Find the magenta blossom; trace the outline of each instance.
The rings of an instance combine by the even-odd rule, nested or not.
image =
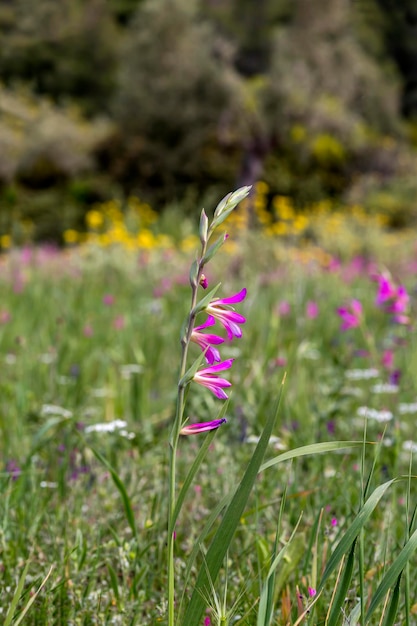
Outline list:
[[[193,380],[198,383],[208,388],[214,395],[220,399],[227,399],[228,397],[223,388],[231,387],[231,383],[227,380],[217,376],[217,372],[222,371],[231,367],[234,359],[229,359],[227,360],[200,370],[194,375]]]
[[[400,324],[409,324],[409,317],[405,314],[407,311],[410,299],[406,289],[404,286],[400,285],[396,291],[392,304],[391,302],[387,307],[387,311],[394,314],[393,320]]]
[[[247,292],[246,287],[236,294],[227,298],[213,300],[206,308],[206,312],[220,322],[227,332],[228,339],[231,340],[235,337],[240,338],[242,335],[242,331],[239,325],[245,323],[246,321],[245,317],[234,311],[230,305],[243,301],[245,299]]]
[[[341,329],[342,331],[350,329],[359,326],[360,324],[362,312],[362,305],[360,301],[353,299],[347,307],[341,307],[337,309],[337,312],[342,319]]]
[[[226,418],[218,419],[206,422],[190,424],[185,425],[180,431],[180,435],[188,435],[197,434],[208,431],[216,429],[221,425],[226,422]]]
[[[390,280],[386,275],[378,275],[377,278],[379,285],[379,287],[376,299],[376,304],[379,306],[387,301],[392,299],[396,294],[396,289]]]
[[[313,301],[308,301],[306,305],[306,314],[307,318],[311,319],[315,319],[319,314],[319,308],[317,302]]]
[[[397,286],[393,283],[385,275],[381,275],[376,277],[379,283],[379,288],[376,299],[376,305],[384,307],[386,312],[393,314],[393,321],[399,324],[409,324],[410,319],[406,314],[409,304],[410,299],[406,289],[403,285]]]
[[[198,344],[205,353],[206,361],[211,365],[215,362],[221,362],[220,352],[212,345],[218,345],[224,342],[223,338],[219,336],[211,334],[205,334],[200,331],[215,324],[215,320],[213,316],[209,316],[206,322],[203,324],[194,328],[191,335],[191,341]]]

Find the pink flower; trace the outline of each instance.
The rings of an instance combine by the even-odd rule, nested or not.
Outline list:
[[[393,367],[394,361],[394,352],[391,350],[386,349],[383,353],[381,361],[383,366],[387,369],[391,369]]]
[[[353,299],[347,307],[341,307],[337,309],[337,312],[342,319],[341,329],[342,331],[350,329],[359,326],[361,321],[362,310],[362,306],[359,300]]]
[[[112,306],[114,303],[114,296],[110,294],[105,294],[103,297],[103,304],[105,304],[107,306]]]
[[[124,328],[125,324],[124,316],[122,315],[118,315],[113,321],[113,328],[117,330],[121,330]]]
[[[278,306],[277,311],[279,316],[284,317],[289,315],[291,311],[291,306],[289,302],[284,300],[285,301],[280,302]]]
[[[11,315],[9,311],[5,310],[1,310],[0,313],[0,324],[4,324],[8,323],[11,319]]]
[[[379,287],[376,299],[376,304],[379,306],[388,300],[392,299],[395,296],[396,290],[395,286],[391,283],[390,279],[385,275],[378,275],[377,278],[379,285]]]
[[[314,319],[318,316],[319,312],[319,308],[317,302],[313,301],[308,301],[306,307],[306,314],[307,318],[312,319]]]
[[[410,299],[406,289],[403,285],[397,287],[386,275],[381,275],[376,277],[379,283],[379,288],[376,299],[376,304],[379,306],[383,306],[387,313],[393,313],[393,321],[399,324],[407,324],[410,322],[410,318],[406,314],[408,308]]]
[[[220,322],[226,330],[229,340],[231,340],[235,337],[239,338],[243,335],[239,324],[246,323],[246,318],[234,311],[230,305],[240,302],[245,299],[247,292],[246,287],[236,294],[227,298],[213,300],[206,308],[206,312]]]
[[[231,383],[227,380],[217,376],[217,372],[222,371],[231,367],[234,359],[229,359],[222,362],[200,370],[194,375],[193,380],[198,383],[208,388],[214,395],[220,399],[227,399],[228,397],[223,388],[231,387]]]
[[[407,310],[409,303],[410,298],[404,286],[400,285],[396,291],[392,303],[387,306],[387,311],[394,314],[394,321],[401,324],[407,324],[409,321],[409,317],[404,314]]]
[[[275,360],[275,366],[280,367],[285,367],[287,364],[287,360],[286,358],[282,356],[278,356]]]
[[[216,429],[221,425],[226,422],[226,418],[221,418],[223,419],[219,419],[206,422],[190,424],[186,424],[180,431],[180,435],[187,435],[198,434],[203,432],[210,431]]]
[[[308,591],[309,597],[313,597],[315,596],[317,592],[315,588],[309,587],[308,586]]]
[[[211,364],[221,361],[220,352],[212,345],[218,345],[224,342],[223,338],[219,336],[211,334],[205,334],[200,331],[215,324],[215,320],[213,316],[209,316],[206,322],[203,324],[194,328],[191,337],[191,341],[198,344],[205,353],[207,363]]]
[[[93,328],[91,325],[87,324],[88,325],[85,325],[83,329],[83,333],[85,337],[89,337],[93,336],[94,333]]]

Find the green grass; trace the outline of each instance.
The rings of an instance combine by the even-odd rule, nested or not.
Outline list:
[[[376,285],[365,270],[346,279],[348,263],[336,272],[296,262],[264,240],[242,241],[232,255],[223,249],[210,265],[210,287],[221,281],[221,297],[247,287],[249,297],[238,307],[247,319],[242,338],[222,350],[223,357],[236,356],[231,372],[232,392],[226,413],[227,423],[216,433],[179,513],[175,543],[178,604],[185,615],[198,615],[197,605],[217,607],[211,614],[211,624],[222,623],[214,615],[224,601],[231,624],[374,624],[416,624],[415,525],[416,487],[415,468],[403,443],[415,439],[414,413],[399,405],[417,401],[415,328],[394,326],[387,315],[375,306]],[[166,623],[166,547],[168,438],[175,408],[180,329],[189,304],[188,272],[193,255],[156,252],[138,257],[122,250],[81,250],[24,263],[17,252],[3,259],[1,276],[0,377],[0,612],[7,624],[136,624],[141,626]],[[402,250],[395,265],[391,249],[387,263],[397,281],[405,284],[411,295],[411,318],[416,307],[415,256]],[[222,403],[194,384],[188,396],[187,414],[195,421],[215,419]],[[363,301],[366,328],[341,332],[336,308],[353,297]],[[227,507],[245,471],[252,472],[254,487],[234,529]],[[275,426],[260,469],[250,465],[255,443],[269,425],[286,371],[286,380]],[[181,438],[178,470],[181,487],[204,439],[204,435]],[[376,393],[373,386],[389,379],[380,361],[385,349],[393,349],[396,369],[402,370],[398,392]],[[390,410],[395,418],[385,423],[367,419],[358,415],[359,407]],[[225,556],[217,551],[216,537],[227,531],[234,538]],[[378,368],[377,378],[355,380],[350,370]],[[96,432],[93,424],[127,422],[112,432]],[[314,320],[306,316],[306,302],[316,300],[320,311]],[[278,314],[279,303],[286,300],[291,308],[289,315]],[[219,575],[212,581],[206,572],[214,562]],[[102,302],[107,293],[114,297],[111,305]],[[368,357],[357,352],[372,349]],[[318,590],[310,598],[308,587]]]

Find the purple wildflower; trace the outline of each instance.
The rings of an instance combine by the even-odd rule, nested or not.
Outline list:
[[[306,314],[307,318],[311,319],[315,319],[319,314],[319,308],[317,302],[313,301],[308,301],[306,305]]]
[[[379,287],[376,299],[376,305],[380,306],[387,301],[392,299],[396,293],[396,289],[390,280],[386,275],[378,275],[377,278],[379,285]]]
[[[343,331],[359,326],[360,324],[362,312],[362,305],[360,301],[353,299],[347,307],[341,307],[337,309],[337,312],[342,319],[341,330]]]
[[[238,293],[226,298],[213,300],[206,308],[206,312],[220,322],[226,330],[229,340],[231,340],[235,337],[240,338],[242,335],[242,331],[239,325],[245,323],[246,319],[240,314],[234,311],[230,305],[243,301],[245,299],[247,292],[246,287]]]
[[[188,435],[197,434],[208,431],[216,429],[221,425],[226,422],[226,418],[221,418],[223,419],[218,419],[206,422],[190,424],[185,425],[180,431],[180,435]]]
[[[221,357],[219,351],[212,345],[218,345],[224,342],[223,338],[219,336],[211,334],[207,334],[200,332],[204,329],[215,324],[215,320],[213,316],[209,316],[205,323],[194,328],[192,332],[191,339],[194,343],[198,344],[205,353],[206,361],[211,365],[215,362],[221,362]]]
[[[231,383],[227,380],[217,376],[217,372],[222,371],[231,367],[234,359],[229,359],[227,360],[200,370],[195,374],[193,380],[198,383],[208,388],[214,395],[220,399],[227,399],[228,397],[223,388],[231,387]]]
[[[13,481],[17,480],[21,474],[21,470],[20,467],[17,462],[13,459],[10,459],[6,464],[6,468],[5,468],[7,473]]]
[[[406,314],[408,308],[410,299],[406,289],[403,285],[397,287],[386,275],[378,275],[377,279],[379,283],[379,288],[376,299],[376,304],[379,306],[383,306],[386,312],[393,314],[393,321],[399,324],[407,324],[410,322],[410,318]]]

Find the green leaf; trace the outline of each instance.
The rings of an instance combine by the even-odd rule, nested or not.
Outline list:
[[[214,584],[247,502],[253,486],[256,480],[278,413],[282,392],[282,388],[277,400],[275,410],[269,417],[243,477],[232,499],[229,504],[217,531],[205,556],[205,566],[200,569],[192,595],[183,620],[183,624],[196,625],[200,623],[205,607],[204,594],[209,587],[209,579]]]
[[[395,586],[399,577],[417,548],[417,531],[416,529],[399,554],[390,567],[389,567],[379,585],[372,599],[366,614],[366,620],[367,622],[381,601],[383,601],[389,589]]]
[[[107,469],[109,471],[115,485],[121,496],[125,511],[127,521],[132,531],[133,536],[137,539],[137,532],[134,514],[129,497],[122,480],[121,480],[116,471],[103,455],[93,447],[89,446],[91,450],[96,457]]]
[[[37,589],[30,598],[26,605],[20,613],[18,618],[14,621],[12,621],[14,617],[18,603],[22,595],[24,585],[31,560],[29,559],[26,564],[22,573],[19,579],[17,587],[12,600],[11,606],[10,606],[5,619],[4,626],[10,626],[13,622],[13,626],[19,626],[42,589],[46,583],[53,570],[53,566],[51,566],[48,572]]]
[[[359,447],[363,445],[363,441],[338,441],[334,442],[325,442],[312,444],[291,450],[281,454],[268,461],[261,466],[259,471],[262,472],[271,467],[282,462],[307,455],[315,454]]]
[[[219,283],[203,298],[197,303],[192,312],[193,315],[195,316],[206,308],[213,298],[217,292],[221,285],[221,283]]]
[[[275,546],[272,562],[267,577],[266,581],[262,589],[260,599],[257,620],[257,626],[270,626],[273,614],[273,602],[275,586],[275,580],[276,570],[292,544],[299,526],[303,514],[301,514],[293,531],[288,541],[276,555],[276,551],[278,539],[278,531],[276,535]],[[300,547],[302,543],[302,553],[304,553],[304,549],[305,543],[303,537]]]
[[[383,626],[394,626],[399,604],[400,589],[401,575],[398,578],[392,594],[389,609],[384,621]]]
[[[356,540],[361,530],[383,496],[388,489],[397,479],[393,479],[376,488],[360,510],[354,521],[345,533],[332,554],[328,562],[317,590],[322,590],[326,581],[337,566],[343,557],[350,550],[352,545]]]
[[[355,547],[356,547],[356,540],[354,540],[350,549],[342,577],[337,587],[331,609],[326,626],[336,626],[340,618],[345,602],[346,596],[348,592],[353,572]]]
[[[169,534],[173,532],[177,518],[181,509],[187,493],[193,480],[205,457],[212,442],[218,431],[217,429],[208,432],[198,453],[186,477],[178,496],[174,511],[172,517],[172,525],[169,530]],[[228,399],[223,405],[216,419],[222,419],[226,413],[229,402]]]
[[[204,265],[210,261],[224,243],[225,241],[225,236],[221,235],[216,241],[214,244],[210,245],[201,261],[201,264]]]

